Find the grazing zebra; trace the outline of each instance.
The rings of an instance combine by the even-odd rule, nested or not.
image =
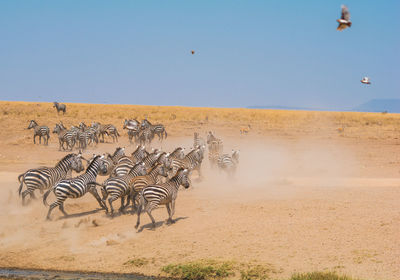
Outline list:
[[[196,148],[198,146],[205,146],[205,144],[206,144],[204,139],[201,137],[200,137],[198,132],[194,132],[194,142],[193,147]]]
[[[122,212],[125,207],[124,202],[126,194],[128,196],[131,189],[129,186],[129,182],[136,176],[142,176],[146,174],[146,170],[143,162],[138,162],[126,175],[117,177],[111,177],[104,182],[101,189],[103,197],[102,200],[105,206],[106,204],[105,200],[109,196],[108,200],[110,207],[110,213],[112,216],[115,211],[111,203],[121,197],[121,203],[120,212]],[[108,213],[108,209],[106,205],[106,213]]]
[[[134,209],[136,209],[136,201],[137,195],[141,193],[142,189],[148,185],[153,184],[159,183],[158,179],[160,175],[161,176],[166,178],[168,175],[168,170],[164,165],[164,164],[159,163],[155,165],[147,172],[147,175],[139,176],[132,178],[129,183],[130,189],[130,196],[128,197],[128,201],[127,205],[129,205],[129,200],[133,202],[134,206]]]
[[[237,164],[239,163],[239,151],[237,150],[232,150],[232,154],[231,155],[225,154],[221,155],[218,159],[218,167],[222,170],[226,171],[229,176],[233,176],[236,171]]]
[[[39,144],[41,144],[41,139],[43,136],[44,140],[44,145],[48,145],[48,141],[50,137],[50,129],[46,126],[39,126],[36,121],[32,120],[31,120],[29,125],[28,128],[29,129],[34,129],[34,135],[33,140],[35,145],[36,144],[35,140],[37,135],[38,137],[39,135]]]
[[[65,146],[64,148],[64,143],[66,143],[67,147],[71,152],[73,148],[74,147],[76,142],[76,138],[74,132],[67,130],[61,123],[56,125],[53,131],[53,133],[54,133],[58,134],[59,142],[59,151],[61,151],[61,147],[64,150],[66,150]]]
[[[31,199],[35,199],[34,191],[38,189],[42,192],[47,189],[53,186],[62,179],[66,178],[69,173],[73,170],[80,173],[84,169],[82,164],[81,155],[69,154],[64,157],[57,163],[55,167],[42,167],[35,169],[31,169],[22,174],[17,177],[20,183],[20,186],[18,191],[20,196],[22,196],[22,204],[25,205],[25,198],[29,193]],[[21,193],[24,183],[26,186],[26,190]]]
[[[135,226],[136,230],[140,224],[140,215],[143,210],[147,212],[152,222],[153,229],[155,226],[155,220],[151,214],[152,210],[156,208],[160,205],[166,205],[169,217],[168,219],[168,223],[174,223],[173,217],[175,210],[175,202],[177,197],[179,186],[181,185],[186,188],[190,187],[188,175],[189,175],[189,170],[185,169],[179,169],[174,177],[165,183],[161,184],[154,184],[146,186],[141,192],[140,197],[140,204],[138,207],[138,215],[137,222]]]
[[[136,119],[132,119],[128,120],[126,118],[123,125],[123,129],[127,129],[128,131],[128,135],[130,143],[132,143],[132,139],[135,138],[135,142],[139,141],[138,140],[140,128],[140,124]]]
[[[67,105],[63,104],[57,102],[53,102],[53,107],[55,107],[57,111],[58,114],[60,111],[64,111],[63,112],[64,115],[66,111],[66,106]]]
[[[146,119],[143,120],[141,124],[142,128],[149,128],[152,132],[158,136],[160,141],[161,141],[165,138],[166,140],[167,136],[167,133],[165,129],[164,125],[160,124],[156,124],[154,125],[149,122],[146,117]]]
[[[91,162],[87,168],[85,173],[77,177],[69,179],[65,179],[58,182],[54,187],[50,189],[44,194],[43,199],[43,203],[47,205],[46,199],[50,192],[53,191],[56,197],[56,201],[50,205],[48,213],[46,219],[50,220],[50,215],[52,211],[55,207],[59,206],[60,211],[66,216],[68,215],[64,209],[64,203],[67,198],[78,198],[84,196],[88,191],[94,196],[99,203],[100,207],[105,208],[105,206],[99,196],[95,187],[97,175],[100,169],[104,171],[104,166],[102,163],[103,156],[96,156]]]
[[[113,140],[113,142],[118,142],[118,136],[120,136],[115,126],[111,124],[107,124],[103,125],[97,122],[92,123],[92,125],[93,128],[98,130],[99,138],[101,135],[102,139],[102,142],[104,142],[104,134],[108,135],[106,136],[111,136]]]

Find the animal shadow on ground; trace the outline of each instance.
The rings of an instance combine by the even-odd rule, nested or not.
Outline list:
[[[63,216],[58,219],[62,220],[60,219],[66,219],[80,217],[89,215],[94,214],[102,210],[105,210],[102,208],[99,208],[89,211],[73,214],[70,214],[66,216]]]
[[[142,232],[145,228],[149,230],[154,230],[159,227],[160,227],[164,224],[170,225],[172,224],[167,224],[167,221],[158,221],[160,222],[156,222],[154,228],[153,225],[154,224],[150,223],[146,224],[141,227],[140,228],[137,232]],[[179,217],[175,219],[173,219],[173,224],[180,220],[186,219],[189,217]]]

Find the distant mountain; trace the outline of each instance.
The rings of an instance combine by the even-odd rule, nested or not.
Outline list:
[[[269,109],[286,110],[302,110],[313,111],[317,111],[321,109],[312,108],[300,107],[294,107],[275,105],[255,105],[253,106],[249,106],[246,108],[253,109]]]
[[[359,106],[355,107],[352,111],[365,112],[382,112],[386,111],[390,113],[400,113],[400,99],[373,99]]]

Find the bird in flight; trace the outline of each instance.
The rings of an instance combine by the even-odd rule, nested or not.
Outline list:
[[[369,77],[363,77],[361,81],[361,83],[366,84],[371,84]]]
[[[195,51],[193,50],[191,50],[191,54],[194,55],[195,53]]]
[[[337,30],[341,31],[347,28],[347,27],[351,27],[352,24],[350,20],[350,13],[347,7],[348,6],[342,5],[341,8],[342,8],[341,17],[340,19],[337,19],[337,21],[339,24],[337,28]]]

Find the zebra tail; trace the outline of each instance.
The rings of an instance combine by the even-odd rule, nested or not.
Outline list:
[[[165,129],[164,133],[165,135],[165,139],[167,139],[167,133]]]
[[[46,206],[48,206],[47,202],[47,198],[50,193],[53,189],[51,188],[47,190],[43,196],[43,204]]]
[[[21,192],[23,187],[23,178],[21,181],[21,177],[24,177],[25,173],[22,174],[18,176],[18,180],[20,183],[19,189],[18,190],[19,196],[21,196]]]

